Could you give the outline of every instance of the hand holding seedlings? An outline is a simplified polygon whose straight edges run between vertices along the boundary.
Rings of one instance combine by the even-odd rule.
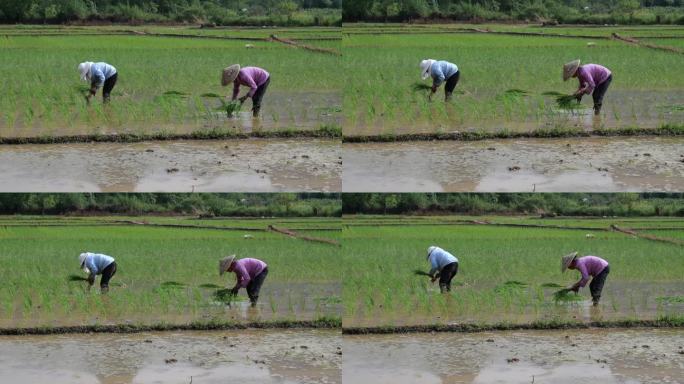
[[[439,278],[440,292],[442,293],[451,292],[451,282],[457,273],[458,271],[458,259],[447,251],[435,246],[428,247],[427,260],[431,265],[431,269],[429,273],[433,284]]]
[[[236,260],[236,255],[231,255],[224,258],[219,261],[219,272],[221,276],[226,272],[234,272],[236,276],[236,285],[229,291],[233,295],[237,295],[240,288],[246,288],[252,307],[256,307],[261,287],[268,273],[267,263],[254,258],[245,258]]]

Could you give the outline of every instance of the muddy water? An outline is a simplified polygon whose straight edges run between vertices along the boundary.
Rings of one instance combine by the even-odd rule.
[[[684,191],[684,138],[637,137],[633,138],[589,138],[490,140],[474,142],[447,141],[390,143],[344,144],[343,192],[410,192],[433,191],[458,192],[475,191],[504,192],[659,191]]]
[[[340,142],[333,140],[301,139],[273,140],[252,139],[242,140],[152,142],[128,144],[110,143],[63,144],[47,145],[0,145],[0,184],[4,192],[69,192],[92,191],[115,192],[121,191],[152,192],[194,192],[234,191],[266,192],[279,191],[339,191],[341,187]]]
[[[405,118],[392,120],[379,116],[371,122],[364,118],[364,112],[361,112],[356,124],[348,123],[344,127],[345,135],[372,135],[393,133],[398,134],[463,131],[468,132],[485,131],[489,132],[508,131],[525,132],[543,128],[580,128],[588,131],[600,128],[615,128],[634,127],[655,128],[667,124],[681,125],[684,121],[684,111],[681,107],[684,95],[681,90],[666,91],[634,90],[609,90],[604,101],[603,110],[600,116],[594,116],[591,97],[585,97],[579,109],[569,110],[557,108],[553,97],[544,97],[544,104],[540,104],[541,99],[527,99],[528,116],[518,116],[516,110],[512,111],[514,117],[506,118],[503,109],[496,114],[466,117],[464,121],[453,105],[458,102],[458,96],[452,104],[447,105],[448,117],[444,117],[438,103],[431,106],[431,120],[421,116],[422,111],[417,105],[414,113],[409,113],[410,121]],[[479,92],[472,95],[483,100],[494,98],[498,96],[490,92]]]
[[[680,330],[638,329],[612,329],[608,330],[587,330],[490,332],[474,334],[448,333],[362,336],[344,336],[343,383],[409,383],[413,384],[444,383],[569,383],[681,383],[684,372],[684,333]]]
[[[112,334],[0,337],[0,383],[38,383],[65,384],[94,383],[107,384],[142,383],[187,384],[192,383],[341,383],[341,338],[339,331],[303,330],[281,331],[248,330],[224,332],[185,332],[147,333],[124,335]]]

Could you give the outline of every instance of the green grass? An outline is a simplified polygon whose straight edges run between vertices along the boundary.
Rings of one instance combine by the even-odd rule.
[[[334,307],[315,301],[330,295],[330,289],[338,284],[339,267],[336,247],[294,239],[273,232],[151,227],[128,225],[97,225],[117,218],[45,218],[47,223],[31,218],[15,218],[3,217],[0,226],[0,301],[0,324],[4,327],[64,326],[90,324],[155,324],[160,322],[185,324],[195,321],[276,321],[309,320],[330,315]],[[218,275],[218,259],[233,252],[240,257],[256,257],[268,262],[270,272],[261,292],[259,313],[246,319],[226,308],[222,289],[233,287],[235,280],[234,274]],[[99,252],[115,256],[119,269],[112,280],[109,294],[101,296],[97,283],[89,293],[77,262],[77,254],[84,251]],[[315,228],[325,221],[301,218],[288,223]],[[165,217],[158,220],[168,223],[176,222],[186,224],[188,220]],[[217,225],[236,225],[242,220],[218,220]],[[17,226],[26,223],[63,224],[58,226]],[[237,300],[246,301],[246,293],[242,289]],[[251,222],[258,229],[267,220]],[[243,238],[246,233],[253,235],[251,239]]]
[[[580,108],[573,108],[570,112],[556,105],[555,96],[542,95],[550,90],[568,95],[577,89],[577,80],[561,81],[561,66],[570,59],[579,58],[586,63],[601,63],[613,71],[614,79],[604,101],[604,115],[600,126],[611,128],[634,126],[646,128],[655,128],[667,123],[682,123],[684,116],[680,111],[664,111],[657,106],[680,100],[684,86],[684,73],[678,70],[682,55],[633,46],[622,42],[603,39],[497,35],[474,33],[425,33],[432,27],[420,26],[401,26],[402,34],[384,33],[383,27],[366,29],[379,34],[356,34],[354,28],[345,31],[343,42],[343,62],[349,77],[344,92],[345,135],[359,135],[483,130],[492,131],[517,131],[583,125],[585,113],[591,121],[591,96],[584,97]],[[444,104],[442,86],[431,103],[427,100],[428,90],[420,92],[414,84],[419,80],[418,62],[425,58],[449,60],[459,65],[461,76],[452,102]],[[511,94],[509,90],[525,90],[524,94]],[[664,29],[661,34],[668,34],[670,30]],[[590,32],[597,32],[591,28],[585,28]]]
[[[597,255],[609,261],[611,270],[604,289],[600,310],[601,320],[651,319],[682,310],[681,306],[664,307],[655,298],[684,292],[681,277],[684,273],[680,246],[634,238],[620,233],[596,230],[507,227],[455,224],[462,217],[344,217],[343,241],[343,259],[346,272],[343,293],[345,326],[398,326],[422,324],[467,323],[483,324],[504,322],[523,323],[553,319],[583,321],[591,298],[588,287],[583,288],[576,297],[553,297],[558,288],[570,286],[580,278],[577,271],[560,272],[560,257],[575,249],[583,255]],[[459,269],[450,294],[442,295],[427,277],[416,275],[415,270],[425,271],[430,267],[424,258],[429,245],[437,245],[453,253],[459,260]],[[622,224],[619,219],[565,219],[565,224],[606,228],[612,223]],[[676,220],[640,219],[634,223],[648,223],[654,226],[670,226]],[[560,219],[535,219],[541,224],[558,225]],[[515,221],[514,217],[488,217],[493,221]],[[454,224],[439,224],[450,219]],[[519,223],[530,219],[518,218]],[[585,237],[590,232],[594,237]]]
[[[214,109],[222,105],[218,100],[203,98],[201,94],[212,93],[230,98],[232,87],[220,87],[220,69],[234,63],[264,67],[273,77],[264,101],[262,112],[262,126],[269,129],[308,129],[335,122],[339,115],[328,116],[317,109],[340,104],[341,76],[330,76],[328,68],[336,65],[338,57],[289,47],[279,43],[256,40],[225,40],[193,38],[158,37],[146,35],[116,35],[87,36],[80,33],[82,28],[58,28],[63,35],[27,35],[25,30],[18,28],[3,28],[1,32],[0,49],[3,53],[3,70],[6,75],[0,81],[5,96],[0,101],[2,137],[14,137],[120,133],[187,132],[215,127],[230,128],[242,126],[239,119],[226,120],[225,114],[217,113]],[[112,94],[112,104],[103,108],[100,93],[90,106],[86,105],[76,67],[81,61],[105,61],[117,67],[119,78]],[[239,29],[234,31],[238,37],[262,39],[267,37],[268,31]],[[314,28],[310,33],[303,29],[296,30],[304,37],[329,36],[332,32]],[[174,28],[152,30],[156,33],[174,33]],[[180,28],[180,34],[205,32]],[[216,33],[230,34],[231,30],[217,30]],[[111,29],[103,29],[101,33],[113,33]],[[253,44],[253,49],[245,48],[245,44]],[[252,108],[249,99],[244,107]],[[247,93],[243,86],[240,95]]]

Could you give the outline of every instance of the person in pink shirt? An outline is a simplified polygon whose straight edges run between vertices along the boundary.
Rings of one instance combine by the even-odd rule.
[[[228,67],[223,70],[221,83],[224,87],[232,82],[234,84],[232,100],[236,100],[239,93],[240,86],[245,86],[249,87],[249,91],[239,99],[241,105],[248,98],[252,98],[252,111],[254,117],[258,117],[261,107],[261,103],[264,95],[270,82],[270,74],[264,69],[257,67],[243,67],[241,68],[239,64],[235,64]]]
[[[597,64],[588,64],[580,65],[580,60],[575,60],[565,64],[563,68],[563,80],[566,81],[571,77],[578,78],[579,86],[577,90],[574,94],[578,101],[581,101],[582,96],[586,94],[591,94],[593,98],[595,115],[599,115],[600,113],[604,96],[612,80],[612,72],[607,68]]]
[[[219,261],[219,272],[221,276],[226,272],[234,272],[236,276],[236,284],[231,290],[232,295],[237,295],[240,288],[246,288],[252,307],[256,306],[258,299],[261,287],[268,273],[267,263],[254,258],[246,258],[235,260],[237,255],[231,255]]]
[[[567,269],[577,270],[581,273],[581,279],[567,289],[570,291],[578,292],[580,288],[585,286],[591,277],[590,290],[594,306],[598,305],[603,287],[606,279],[610,271],[609,265],[607,261],[597,256],[589,256],[577,257],[578,252],[574,252],[562,257],[561,266],[562,273]]]

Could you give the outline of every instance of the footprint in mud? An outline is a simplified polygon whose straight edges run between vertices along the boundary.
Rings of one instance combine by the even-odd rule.
[[[518,170],[522,169],[518,166],[510,166],[512,167],[508,167],[508,170],[512,172],[516,171],[520,171]]]
[[[174,173],[179,171],[179,169],[177,168],[170,168],[166,169],[166,172],[169,173]]]

